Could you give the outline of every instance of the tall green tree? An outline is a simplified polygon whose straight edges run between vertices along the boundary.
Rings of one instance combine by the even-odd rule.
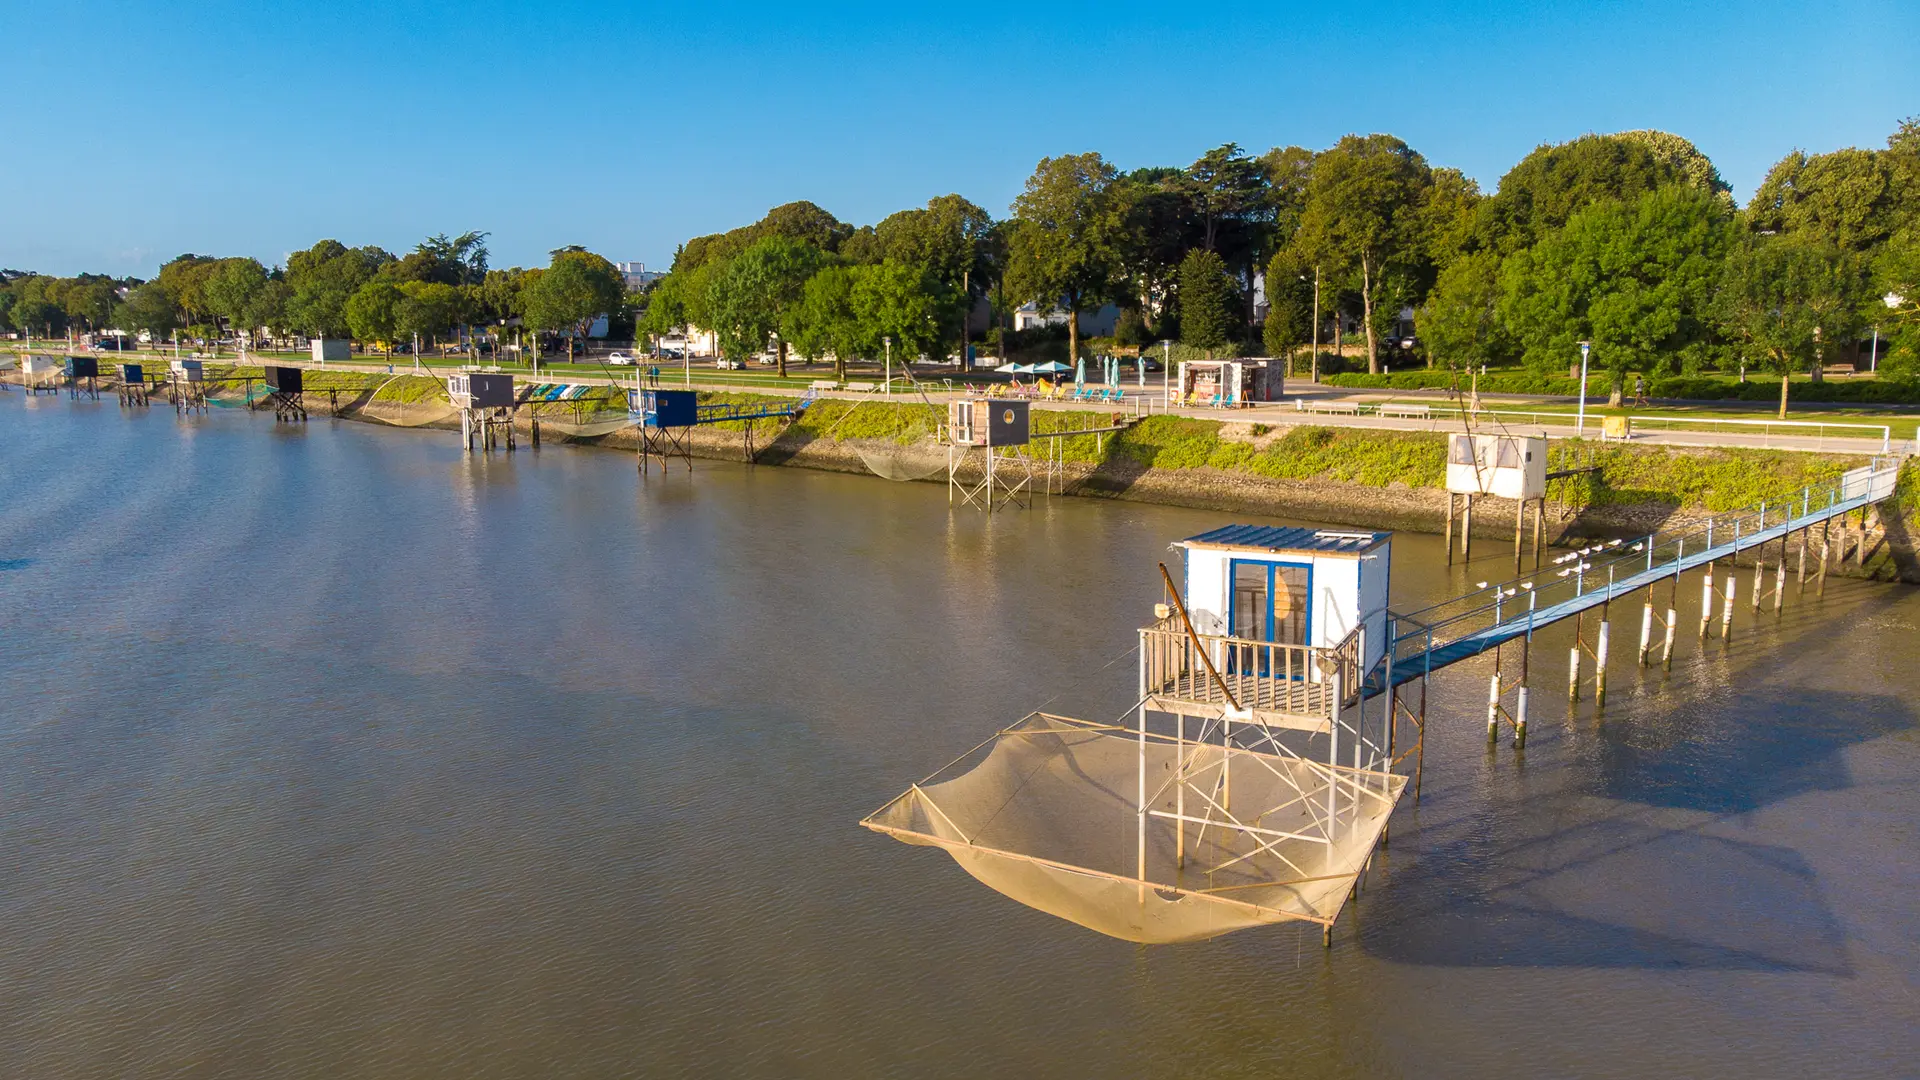
[[[809,359],[818,359],[830,354],[834,357],[836,377],[845,380],[848,361],[864,354],[874,341],[855,306],[854,296],[857,283],[870,268],[862,266],[827,266],[810,277],[804,284],[799,302],[784,311],[780,334]]]
[[[1861,306],[1872,289],[1863,258],[1812,236],[1781,236],[1746,237],[1727,255],[1717,283],[1715,305],[1721,325],[1761,367],[1781,377],[1780,415],[1784,418],[1787,409],[1789,377],[1797,371],[1809,371],[1818,379],[1822,342],[1849,341],[1858,330]]]
[[[1178,273],[1181,337],[1182,343],[1205,351],[1209,357],[1238,340],[1237,287],[1218,254],[1207,249],[1195,249],[1183,259]]]
[[[937,350],[951,317],[952,294],[937,278],[921,267],[887,261],[877,266],[861,267],[854,278],[851,299],[854,314],[868,342],[884,344],[884,338],[892,338],[892,355],[904,361]]]
[[[1456,257],[1442,272],[1417,315],[1419,334],[1425,345],[1431,363],[1436,360],[1451,370],[1501,362],[1513,352],[1513,340],[1500,319],[1500,257],[1492,251],[1477,251]]]
[[[220,261],[206,279],[202,289],[206,306],[210,313],[225,319],[233,332],[245,334],[250,343],[258,324],[250,321],[259,309],[259,302],[268,282],[268,271],[256,260],[249,258],[232,258]]]
[[[1886,241],[1896,227],[1900,209],[1900,193],[1892,161],[1882,152],[1848,147],[1828,154],[1810,155],[1796,150],[1774,165],[1746,207],[1745,218],[1752,231],[1801,237],[1852,252],[1870,252]]]
[[[1543,370],[1565,369],[1577,358],[1579,341],[1591,341],[1594,361],[1613,375],[1613,398],[1617,404],[1626,371],[1666,372],[1676,359],[1689,368],[1698,366],[1710,329],[1714,286],[1733,231],[1730,213],[1721,199],[1688,187],[1668,185],[1630,202],[1604,201],[1576,213],[1566,226],[1534,247],[1507,258],[1501,269],[1502,312],[1528,363]]]
[[[395,333],[435,341],[466,320],[466,294],[459,287],[442,282],[407,281],[397,284],[402,296],[395,312]]]
[[[1315,263],[1345,268],[1357,281],[1370,373],[1380,371],[1376,312],[1387,287],[1424,257],[1421,210],[1432,172],[1422,157],[1397,138],[1388,135],[1348,136],[1316,158],[1295,243]]]
[[[523,297],[526,321],[537,330],[563,332],[567,335],[569,363],[573,359],[576,339],[600,316],[613,314],[624,300],[624,279],[610,262],[597,254],[575,249],[561,249],[553,253],[550,265],[528,286]]]
[[[1012,207],[1019,224],[1010,238],[1007,285],[1018,302],[1033,302],[1044,310],[1064,310],[1068,316],[1070,364],[1079,360],[1079,313],[1109,298],[1116,278],[1115,215],[1111,192],[1118,172],[1095,152],[1042,159]]]
[[[788,309],[799,303],[807,280],[827,262],[826,254],[809,242],[772,234],[760,240],[727,263],[724,270],[709,283],[711,322],[722,354],[737,361],[766,348],[776,334]],[[775,347],[778,376],[786,377],[788,342],[780,337]]]
[[[363,284],[344,304],[344,317],[354,338],[364,343],[378,342],[384,345],[390,361],[394,339],[400,331],[401,309],[407,298],[398,285],[386,279],[376,279]]]
[[[1686,183],[1682,171],[1640,140],[1590,134],[1562,144],[1539,146],[1501,177],[1496,192],[1478,205],[1477,242],[1504,255],[1533,246],[1548,234],[1564,226],[1578,211],[1602,201],[1632,201],[1664,185]]]
[[[286,317],[290,328],[313,337],[344,337],[353,332],[344,310],[348,300],[384,266],[394,261],[392,254],[376,247],[349,248],[334,239],[320,241],[307,250],[292,253],[287,261],[286,278],[290,291],[286,305]]]

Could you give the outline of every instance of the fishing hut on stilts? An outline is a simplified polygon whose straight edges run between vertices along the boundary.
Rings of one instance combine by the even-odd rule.
[[[118,396],[121,407],[146,407],[150,404],[148,387],[142,365],[137,363],[125,363],[120,366],[121,380]]]
[[[1396,747],[1391,715],[1360,694],[1365,671],[1383,655],[1390,544],[1388,534],[1235,525],[1187,538],[1184,592],[1162,565],[1165,600],[1139,633],[1138,702],[1114,722],[1096,723],[1034,712],[873,813],[862,824],[910,843],[940,846],[978,880],[1024,903],[1112,936],[1143,943],[1189,942],[1248,927],[1290,921],[1319,925],[1325,939],[1360,881],[1407,779],[1393,765],[1411,751]]]
[[[1011,504],[1024,508],[1030,504],[1034,477],[1033,460],[1026,449],[1031,441],[1030,402],[990,398],[950,401],[947,426],[947,472],[950,504],[977,505],[988,511]]]
[[[84,396],[92,400],[99,400],[98,381],[99,375],[97,358],[87,356],[67,356],[64,363],[64,370],[69,399],[78,399]]]
[[[1455,433],[1449,436],[1446,478],[1447,509],[1445,531],[1446,559],[1450,566],[1454,558],[1454,536],[1458,529],[1462,561],[1470,561],[1475,500],[1493,496],[1514,501],[1514,572],[1521,570],[1524,534],[1530,518],[1532,523],[1532,549],[1534,566],[1539,567],[1544,526],[1547,473],[1547,441],[1545,435]]]
[[[479,450],[486,452],[499,448],[509,451],[516,449],[514,422],[517,398],[512,375],[504,373],[462,372],[448,376],[448,397],[460,416],[463,443],[467,451]]]
[[[170,364],[168,383],[168,396],[178,415],[196,412],[206,413],[208,404],[203,362],[198,360],[172,360]]]
[[[38,396],[42,394],[58,394],[64,371],[64,365],[54,357],[47,355],[30,354],[23,357],[20,364],[23,385],[29,396]]]
[[[277,421],[292,422],[304,422],[309,418],[304,402],[303,368],[288,366],[267,366],[264,370],[264,379],[269,392],[269,400]]]

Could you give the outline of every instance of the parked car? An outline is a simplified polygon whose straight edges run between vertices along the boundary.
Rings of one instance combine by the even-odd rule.
[[[609,355],[607,363],[611,365],[632,365],[635,361],[624,353],[614,352]]]
[[[1143,358],[1140,363],[1146,373],[1159,373],[1164,369],[1161,361],[1150,358]]]
[[[685,353],[683,349],[670,347],[659,349],[659,357],[662,359],[685,359]]]
[[[745,366],[743,362],[729,359],[725,357],[720,357],[715,359],[715,366],[720,369],[733,370],[741,369]]]
[[[108,337],[94,341],[89,347],[93,351],[133,351],[137,349],[136,343],[126,338]]]

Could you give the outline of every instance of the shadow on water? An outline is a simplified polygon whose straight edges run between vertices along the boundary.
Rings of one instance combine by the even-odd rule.
[[[1521,843],[1497,857],[1497,879],[1463,882],[1458,870],[1464,861],[1487,858],[1480,841],[1465,840],[1425,853],[1410,871],[1398,874],[1367,917],[1361,940],[1368,952],[1396,962],[1451,967],[1588,967],[1814,973],[1850,977],[1842,927],[1826,904],[1814,869],[1795,850],[1714,836],[1699,828],[1666,828],[1624,815]]]
[[[1500,799],[1421,851],[1414,865],[1393,873],[1393,887],[1376,893],[1361,943],[1371,953],[1403,963],[1469,967],[1581,967],[1793,972],[1852,977],[1844,929],[1828,902],[1820,876],[1801,851],[1727,836],[1750,828],[1749,815],[1801,797],[1846,790],[1856,784],[1845,755],[1860,744],[1917,728],[1915,712],[1900,696],[1826,689],[1804,672],[1845,669],[1855,642],[1809,626],[1810,635],[1782,644],[1731,693],[1699,695],[1671,706],[1624,711],[1587,730],[1559,793]],[[1898,598],[1888,596],[1846,613],[1857,622]],[[1601,816],[1569,825],[1600,806]]]
[[[1765,686],[1766,708],[1744,708],[1740,698],[1707,712],[1674,717],[1662,724],[1610,724],[1600,727],[1595,793],[1611,799],[1718,814],[1742,814],[1810,792],[1844,790],[1852,781],[1841,753],[1853,745],[1916,727],[1912,708],[1895,696],[1810,691],[1802,687]]]

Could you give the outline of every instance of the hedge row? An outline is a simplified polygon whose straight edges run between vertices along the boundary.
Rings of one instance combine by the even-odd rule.
[[[1818,383],[1796,378],[1789,389],[1790,402],[1920,404],[1920,379],[1881,378],[1865,379],[1828,379]],[[1727,376],[1675,376],[1651,379],[1648,385],[1650,397],[1681,400],[1773,402],[1779,398],[1778,378],[1757,375],[1744,383]],[[1411,390],[1454,388],[1469,389],[1469,379],[1441,370],[1420,370],[1379,374],[1339,374],[1322,377],[1325,384],[1341,388]],[[1576,396],[1579,379],[1510,369],[1492,371],[1477,380],[1480,392]],[[1610,376],[1589,374],[1588,396],[1604,396],[1610,392]]]

